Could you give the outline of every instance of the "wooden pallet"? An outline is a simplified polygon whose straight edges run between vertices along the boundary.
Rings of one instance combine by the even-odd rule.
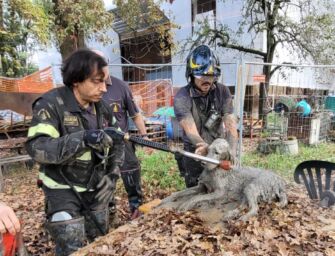
[[[13,121],[8,121],[0,120],[0,134],[2,133],[6,135],[8,137],[6,138],[11,138],[10,133],[17,132],[23,132],[28,131],[30,125],[31,119],[31,117],[27,118],[26,116],[25,119],[22,121],[16,122],[12,120]]]
[[[17,155],[19,156],[15,156],[3,158],[0,159],[0,192],[3,192],[4,186],[4,182],[3,171],[9,170],[8,169],[8,165],[13,163],[24,162],[26,163],[27,161],[32,160],[30,156],[28,155]],[[28,165],[25,166],[28,167]]]
[[[243,135],[251,138],[257,136],[259,136],[263,128],[263,120],[261,119],[255,119],[251,117],[249,118],[244,118],[243,121]]]
[[[146,132],[150,140],[157,142],[161,142],[166,141],[166,132],[164,124],[158,123],[146,123]],[[139,135],[139,134],[138,130],[129,130],[129,134],[134,135]]]

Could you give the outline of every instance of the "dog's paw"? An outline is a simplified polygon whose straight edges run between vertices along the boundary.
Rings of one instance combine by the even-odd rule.
[[[192,209],[192,207],[193,209],[195,205],[191,200],[190,202],[186,202],[180,205],[178,208],[179,211],[184,212]]]
[[[234,209],[236,210],[232,210],[224,214],[223,218],[222,219],[223,221],[227,221],[230,220],[235,219],[239,216],[240,212],[240,210],[238,209]]]

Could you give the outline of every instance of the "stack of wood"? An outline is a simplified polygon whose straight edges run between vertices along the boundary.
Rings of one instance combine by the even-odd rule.
[[[252,138],[256,136],[259,136],[263,128],[263,121],[262,119],[258,119],[251,117],[245,117],[243,120],[243,134],[245,137],[249,137]]]
[[[150,121],[146,120],[145,123],[147,134],[150,140],[157,142],[162,142],[166,140],[166,131],[165,126],[162,122],[158,122]],[[129,130],[129,133],[132,135],[137,135],[139,134],[137,129],[135,130]]]
[[[12,120],[10,121],[4,120],[0,120],[0,134],[4,134],[8,137],[6,138],[11,138],[10,133],[15,132],[26,132],[28,129],[30,125],[31,120],[31,116],[25,116],[23,121],[16,121]]]

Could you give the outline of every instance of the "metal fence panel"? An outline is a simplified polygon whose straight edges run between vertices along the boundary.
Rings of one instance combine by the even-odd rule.
[[[246,148],[257,147],[259,152],[263,154],[275,153],[280,154],[295,154],[300,145],[314,145],[328,141],[333,139],[335,103],[335,97],[331,96],[334,89],[334,66],[292,65],[267,64],[247,62],[242,65],[244,65],[244,70],[250,70],[257,67],[271,66],[272,70],[276,70],[268,83],[254,79],[246,79],[242,90],[244,91],[243,110],[239,113],[243,117],[241,123],[243,138],[243,144]],[[262,95],[260,93],[262,87],[265,89],[266,93]],[[244,77],[248,76],[244,73]]]

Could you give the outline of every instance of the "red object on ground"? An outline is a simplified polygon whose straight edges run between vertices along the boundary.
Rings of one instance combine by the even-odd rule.
[[[15,254],[16,249],[17,245],[17,238],[11,234],[7,232],[8,233],[3,234],[3,250],[4,250],[2,255],[5,256],[14,256]]]

